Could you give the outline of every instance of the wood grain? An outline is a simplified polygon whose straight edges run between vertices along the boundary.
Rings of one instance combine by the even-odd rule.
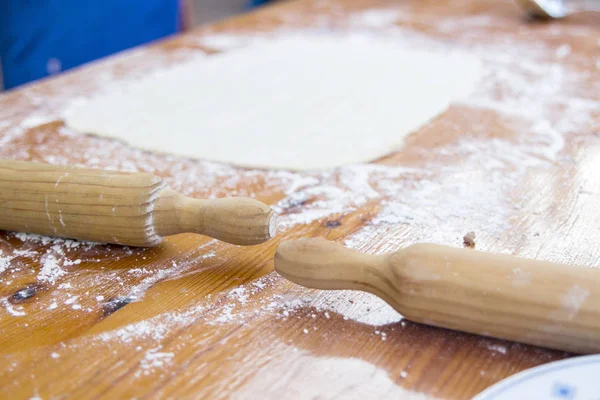
[[[245,249],[189,234],[178,235],[151,249],[70,243],[2,234],[0,244],[0,350],[4,367],[0,379],[1,397],[84,398],[355,398],[359,397],[467,399],[503,378],[530,367],[570,356],[566,353],[409,323],[375,296],[352,291],[332,292],[303,289],[274,274],[272,260],[279,239],[321,236],[367,253],[393,252],[418,241],[461,246],[463,235],[474,230],[478,249],[567,264],[598,267],[598,223],[600,132],[598,16],[590,12],[550,24],[529,22],[514,3],[488,0],[443,2],[375,0],[300,0],[285,2],[114,57],[0,96],[0,157],[5,158],[152,173],[164,179],[173,189],[198,199],[248,195],[271,205],[281,213],[282,230],[276,240]],[[119,141],[71,133],[60,119],[69,102],[199,55],[215,53],[256,38],[305,32],[325,34],[369,34],[426,50],[471,52],[481,57],[487,73],[476,92],[409,136],[400,150],[370,165],[346,167],[320,173],[298,173],[241,169],[130,148]]]

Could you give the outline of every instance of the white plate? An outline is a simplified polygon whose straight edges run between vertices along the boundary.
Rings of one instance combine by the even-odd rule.
[[[547,364],[521,372],[506,379],[487,389],[475,397],[473,400],[534,399],[563,400],[600,400],[600,355],[592,355],[573,358]]]

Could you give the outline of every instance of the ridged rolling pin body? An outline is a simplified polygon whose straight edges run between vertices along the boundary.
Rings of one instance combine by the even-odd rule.
[[[247,198],[234,198],[210,200],[193,199],[171,190],[160,178],[148,173],[135,173],[79,168],[20,161],[0,160],[0,229],[135,246],[154,246],[160,243],[164,236],[187,232],[198,233],[234,244],[247,245],[257,244],[268,240],[274,233],[274,214],[270,207],[256,200]]]
[[[425,324],[579,353],[600,353],[600,269],[577,267],[478,251],[431,244],[416,244],[391,254],[381,255],[367,255],[321,239],[300,239],[281,243],[275,256],[275,270],[291,281],[307,287],[322,289],[355,289],[372,293],[383,299],[409,320]]]

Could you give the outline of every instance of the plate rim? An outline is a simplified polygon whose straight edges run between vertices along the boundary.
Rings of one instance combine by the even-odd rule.
[[[508,377],[485,389],[474,397],[472,400],[493,400],[496,396],[500,395],[507,390],[525,381],[543,374],[559,369],[568,368],[593,363],[600,363],[600,354],[577,356],[565,359],[555,361],[524,370]]]

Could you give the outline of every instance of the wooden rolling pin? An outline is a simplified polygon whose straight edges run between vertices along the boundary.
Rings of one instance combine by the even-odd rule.
[[[355,289],[370,292],[383,299],[409,320],[425,324],[579,353],[595,353],[600,351],[600,271],[594,268],[575,267],[516,257],[430,244],[416,244],[391,254],[381,255],[367,255],[321,239],[301,239],[281,243],[275,256],[275,270],[291,281],[308,287],[322,289]]]
[[[236,198],[209,200],[192,199],[172,190],[159,178],[149,173],[134,173],[100,170],[17,161],[0,160],[0,229],[135,246],[153,246],[159,244],[164,236],[187,232],[198,233],[234,244],[247,245],[257,244],[269,240],[274,233],[275,223],[274,212],[266,205],[256,200],[247,198]]]

